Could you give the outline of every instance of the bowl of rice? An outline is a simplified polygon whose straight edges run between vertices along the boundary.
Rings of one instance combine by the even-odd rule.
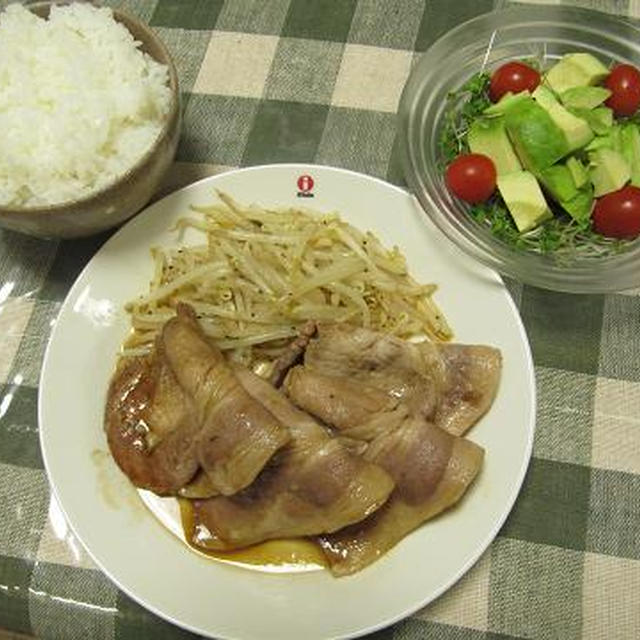
[[[150,200],[175,156],[181,125],[177,72],[167,49],[155,33],[137,19],[124,12],[86,2],[39,2],[29,5],[12,4],[0,13],[0,204],[0,226],[34,236],[60,238],[88,236],[116,226],[140,211]]]

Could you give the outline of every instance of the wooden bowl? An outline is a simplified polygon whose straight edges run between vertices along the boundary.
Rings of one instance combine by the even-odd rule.
[[[150,200],[174,158],[180,134],[181,124],[180,98],[176,68],[166,47],[157,35],[146,25],[134,17],[120,10],[113,10],[114,19],[123,24],[140,44],[140,49],[168,67],[171,99],[168,115],[160,135],[142,158],[114,182],[102,189],[84,197],[51,206],[15,208],[0,207],[0,226],[12,230],[39,237],[68,238],[92,235],[120,224],[142,209]],[[42,17],[48,16],[52,5],[69,3],[39,2],[26,6],[29,10]]]

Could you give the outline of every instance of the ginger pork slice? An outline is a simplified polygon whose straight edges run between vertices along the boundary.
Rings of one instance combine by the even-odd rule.
[[[118,368],[111,381],[105,411],[105,428],[110,449],[118,465],[136,486],[164,495],[204,496],[233,494],[250,484],[277,450],[290,441],[289,431],[267,410],[244,390],[221,353],[203,333],[191,308],[180,304],[176,317],[165,323],[156,342],[154,352],[148,356],[126,359]]]
[[[490,408],[495,398],[499,385],[502,368],[502,354],[497,348],[484,345],[444,344],[437,347],[443,363],[444,377],[439,401],[432,419],[436,425],[454,435],[463,436]]]
[[[470,441],[456,437],[420,418],[410,416],[400,427],[373,440],[364,454],[364,458],[384,467],[397,485],[388,501],[367,519],[329,535],[319,536],[318,541],[325,554],[333,574],[337,576],[349,575],[363,569],[381,557],[407,535],[427,521],[458,502],[471,485],[481,469],[484,453],[482,448]]]
[[[341,375],[327,375],[305,366],[297,366],[289,370],[283,384],[283,390],[296,405],[339,432],[343,436],[359,440],[369,441],[378,435],[392,430],[401,424],[409,413],[408,407],[397,398],[377,387],[360,380]]]
[[[337,414],[337,407],[331,408],[318,396],[329,391],[327,378],[321,386],[316,387],[312,375],[337,377],[336,384],[344,386],[345,392],[359,384],[366,385],[366,397],[374,397],[376,389],[388,395],[396,404],[402,403],[410,413],[422,416],[454,435],[462,435],[482,417],[490,407],[495,397],[501,376],[502,360],[500,351],[494,347],[482,345],[446,344],[429,342],[411,343],[383,333],[346,324],[319,324],[317,338],[311,340],[305,352],[303,371],[298,371],[295,386],[290,378],[285,381],[285,386],[294,403],[312,412],[324,403],[324,410]],[[348,403],[351,408],[346,416],[317,416],[338,428],[345,428],[334,421],[347,419],[351,425],[367,421],[354,415],[356,408],[365,411],[364,400],[357,404]]]
[[[105,410],[104,423],[108,444],[114,460],[135,486],[153,491],[160,495],[173,495],[190,482],[199,468],[196,443],[196,438],[199,428],[190,399],[178,384],[170,368],[162,356],[154,354],[149,356],[129,358],[120,363],[110,383]]]
[[[308,536],[335,531],[365,518],[384,504],[394,487],[393,479],[382,467],[353,453],[310,416],[294,407],[283,394],[248,370],[236,369],[236,373],[245,389],[288,427],[292,435],[290,443],[278,453],[251,485],[237,495],[193,501],[194,531],[193,544],[210,549],[227,550],[240,548],[270,539]]]
[[[247,393],[222,354],[203,332],[191,307],[181,304],[177,310],[177,316],[166,323],[161,336],[163,351],[180,385],[192,400],[200,427],[197,439],[197,452],[199,464],[213,487],[222,495],[231,495],[250,485],[275,452],[291,440],[289,430],[266,408]]]

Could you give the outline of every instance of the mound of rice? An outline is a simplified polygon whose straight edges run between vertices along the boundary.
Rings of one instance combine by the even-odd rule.
[[[53,7],[48,20],[39,18],[20,5],[9,5],[0,17],[0,206],[29,207],[56,204],[87,195],[112,183],[140,159],[156,139],[168,114],[171,96],[168,84],[168,69],[140,51],[130,32],[113,18],[112,10],[79,3]]]

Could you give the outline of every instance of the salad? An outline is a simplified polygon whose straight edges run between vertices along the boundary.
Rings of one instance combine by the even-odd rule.
[[[515,247],[562,257],[584,257],[608,255],[621,251],[640,233],[640,71],[629,64],[616,64],[611,69],[590,53],[567,53],[547,70],[542,70],[536,61],[526,60],[507,62],[492,73],[480,72],[450,95],[440,145],[447,187],[453,195],[468,203],[469,214],[489,227],[497,237]]]

